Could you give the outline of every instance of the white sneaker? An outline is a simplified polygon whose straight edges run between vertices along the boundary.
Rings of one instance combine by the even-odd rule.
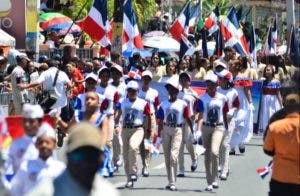
[[[217,182],[213,182],[212,185],[213,188],[215,189],[219,188],[219,186]]]
[[[213,190],[213,186],[212,185],[208,185],[205,189],[207,191],[212,191]]]
[[[118,167],[120,167],[124,164],[123,163],[122,159],[119,159],[116,163],[117,168]]]

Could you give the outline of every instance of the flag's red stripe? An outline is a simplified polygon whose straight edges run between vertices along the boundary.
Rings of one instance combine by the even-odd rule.
[[[215,25],[215,21],[210,17],[209,16],[205,22],[204,27],[207,29],[209,29]]]
[[[178,21],[177,21],[170,27],[169,31],[172,35],[174,39],[178,41],[179,43],[181,38],[181,34],[185,33],[184,32],[184,29]]]
[[[77,23],[77,25],[81,27],[81,29],[89,35],[92,39],[92,40],[97,42],[98,41],[102,39],[105,34],[104,28],[103,28],[96,23],[92,18],[88,16],[85,20],[82,21]]]

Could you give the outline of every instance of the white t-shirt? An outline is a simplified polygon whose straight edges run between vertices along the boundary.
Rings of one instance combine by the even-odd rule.
[[[29,101],[28,92],[26,89],[21,91],[19,89],[17,85],[22,83],[23,84],[29,83],[29,77],[21,66],[16,66],[13,70],[11,76],[11,81],[13,89],[14,101],[16,101],[21,102],[18,104],[24,103]]]
[[[119,85],[118,86],[114,86],[111,82],[111,86],[115,87],[119,95],[119,99],[126,98],[126,88],[127,86],[125,82],[121,81]]]
[[[65,72],[61,71],[60,70],[57,79],[56,84],[54,88],[52,87],[55,77],[56,73],[58,69],[55,67],[50,67],[49,69],[43,72],[37,80],[37,81],[39,84],[43,84],[44,90],[50,90],[54,89],[55,92],[58,98],[56,102],[51,108],[51,109],[58,108],[62,108],[66,106],[67,104],[66,88],[66,84],[70,82],[70,80],[66,74]]]
[[[127,98],[123,100],[118,107],[119,108],[121,109],[122,113],[122,121],[124,126],[138,126],[143,125],[144,117],[144,115],[150,115],[150,109],[149,105],[146,101],[139,98],[135,98],[137,99],[133,102],[132,102]]]
[[[96,88],[96,92],[101,95],[104,95],[105,99],[108,103],[107,109],[106,109],[105,113],[109,115],[113,115],[114,113],[114,104],[117,104],[119,101],[119,95],[116,88],[111,85],[108,85],[108,86],[104,88],[99,85],[97,85]]]
[[[198,101],[197,107],[197,111],[203,113],[203,122],[208,123],[214,124],[215,123],[222,123],[223,121],[223,112],[227,114],[228,110],[227,97],[217,92],[215,96],[216,97],[211,97],[206,93],[201,96],[200,97]]]
[[[190,114],[192,117],[194,114],[194,107],[195,101],[196,101],[198,96],[196,92],[192,89],[191,88],[189,89],[184,89],[184,90],[179,92],[178,97],[179,99],[184,100],[187,104],[189,108]]]
[[[169,102],[169,100],[165,100],[162,102],[156,115],[157,118],[164,121],[164,123],[168,124],[173,126],[183,124],[185,119],[189,118],[190,116],[189,108],[186,102],[180,99],[177,99],[177,100],[173,102]]]
[[[148,102],[148,103],[150,107],[151,114],[154,114],[155,112],[155,108],[158,108],[159,104],[158,91],[152,88],[149,88],[146,92],[141,89],[138,94],[138,97]]]
[[[236,90],[237,89],[232,88],[226,89],[228,90],[223,90],[222,88],[218,86],[217,88],[217,92],[218,92],[223,95],[227,97],[229,110],[233,108],[233,107],[237,107],[238,109],[240,102],[239,104],[238,93]]]

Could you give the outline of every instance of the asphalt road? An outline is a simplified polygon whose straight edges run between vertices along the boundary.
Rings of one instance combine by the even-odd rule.
[[[134,185],[134,189],[125,189],[124,186],[126,182],[126,179],[123,168],[120,168],[119,172],[112,178],[107,179],[118,188],[122,196],[176,196],[182,195],[187,196],[204,195],[233,196],[264,196],[268,194],[268,185],[270,178],[269,174],[263,181],[256,172],[256,169],[267,165],[271,158],[265,155],[262,150],[262,136],[254,136],[250,143],[246,147],[246,152],[242,155],[238,153],[234,156],[230,156],[230,174],[227,181],[219,181],[219,188],[212,191],[214,192],[205,192],[206,184],[204,165],[204,157],[202,154],[198,160],[198,167],[195,172],[191,172],[190,169],[191,160],[189,154],[185,152],[185,165],[186,171],[185,173],[186,177],[182,178],[177,178],[177,182],[176,185],[178,190],[175,192],[163,189],[167,184],[167,179],[163,154],[158,157],[152,158],[150,169],[150,176],[146,178],[141,176],[141,162],[138,163],[140,168],[138,181]]]

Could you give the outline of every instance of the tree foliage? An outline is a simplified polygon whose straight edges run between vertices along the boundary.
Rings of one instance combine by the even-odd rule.
[[[208,16],[211,12],[217,5],[219,6],[220,14],[221,15],[225,15],[228,11],[228,3],[230,3],[230,0],[203,0],[202,5],[202,9],[204,13],[204,15],[203,13],[204,18]]]

